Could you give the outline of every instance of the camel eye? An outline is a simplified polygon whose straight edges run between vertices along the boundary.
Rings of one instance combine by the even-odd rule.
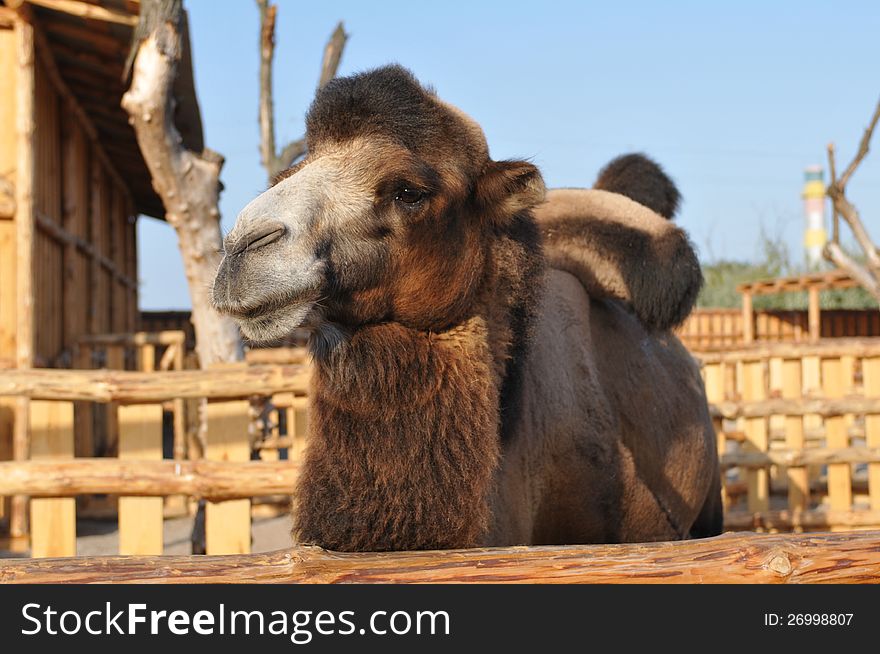
[[[398,191],[395,196],[395,200],[404,204],[412,206],[418,204],[424,197],[425,193],[417,189],[405,187]]]

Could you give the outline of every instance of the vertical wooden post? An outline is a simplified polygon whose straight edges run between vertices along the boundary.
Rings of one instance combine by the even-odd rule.
[[[808,319],[809,337],[811,342],[816,342],[820,339],[821,333],[820,298],[819,288],[812,285],[809,289],[808,314]]]
[[[751,292],[747,291],[742,294],[742,311],[743,333],[743,340],[744,344],[750,344],[754,342],[754,322],[753,305]]]
[[[163,551],[163,497],[119,497],[119,553],[125,555],[160,555]],[[162,405],[146,404],[142,405],[119,406],[118,413],[119,435],[119,458],[134,460],[162,460]]]
[[[92,457],[96,455],[94,437],[93,411],[97,410],[92,402],[75,402],[75,446],[76,456],[85,457]],[[75,348],[74,365],[75,369],[93,369],[93,350],[91,345],[84,343],[78,343]]]
[[[804,397],[816,398],[822,396],[821,377],[821,359],[816,356],[802,357],[802,392]],[[822,417],[816,414],[808,414],[803,417],[803,427],[805,432],[809,430],[818,429],[823,427],[823,421]],[[821,466],[807,466],[808,486],[811,479],[817,478],[821,470]]]
[[[723,363],[705,364],[704,369],[704,380],[707,400],[710,405],[724,402],[725,396]],[[723,428],[723,419],[719,417],[712,417],[713,427],[716,434],[718,454],[719,458],[726,452],[726,440]],[[725,510],[730,503],[725,481],[726,473],[722,470],[722,499]]]
[[[109,453],[114,453],[118,454],[119,434],[118,413],[119,404],[115,402],[110,402],[103,407],[106,413],[106,451]],[[106,349],[106,367],[111,370],[123,370],[125,367],[125,350],[123,345],[108,345]]]
[[[829,505],[832,510],[851,510],[852,500],[851,466],[847,463],[827,465]],[[827,398],[841,398],[844,394],[843,367],[840,358],[822,359],[822,387]],[[844,416],[832,416],[825,419],[826,432],[826,447],[831,448],[844,448],[848,446],[848,436]],[[831,525],[833,531],[835,526]]]
[[[207,409],[207,447],[206,456],[207,460],[232,461],[249,461],[251,448],[248,430],[250,422],[249,413],[249,402],[245,400],[209,402]],[[251,518],[250,514],[251,502],[248,498],[221,502],[207,502],[205,518],[206,522],[206,551],[208,555],[221,554],[241,554],[250,552],[251,544]]]
[[[34,558],[76,556],[75,498],[71,498],[31,499],[31,554]],[[73,429],[74,411],[72,402],[42,401],[33,400],[30,404],[30,419],[32,439],[31,458],[35,460],[52,459],[68,459],[74,457],[74,440]]]
[[[864,393],[866,397],[880,398],[880,357],[863,358]],[[869,480],[869,501],[871,510],[880,510],[880,463],[871,463],[868,468]],[[866,438],[866,446],[870,448],[880,448],[880,413],[865,416]]]
[[[186,458],[186,435],[185,412],[185,401],[179,398],[173,399],[173,410],[174,414],[173,421],[174,443],[173,447],[174,459],[178,460],[182,460]],[[173,363],[173,370],[184,370],[184,362],[185,336],[181,341],[173,346],[175,349]]]
[[[769,504],[768,469],[751,469],[746,473],[747,487],[748,510],[754,513],[768,511]],[[747,402],[765,400],[767,396],[764,375],[764,364],[762,360],[744,361],[743,368],[743,400]],[[745,423],[745,434],[744,451],[766,452],[768,448],[768,439],[767,418],[746,418]]]
[[[33,322],[33,268],[34,222],[33,190],[35,166],[34,153],[34,100],[35,88],[34,43],[33,27],[27,21],[19,20],[16,24],[17,79],[16,108],[17,155],[16,174],[16,361],[18,368],[30,368],[33,364],[34,327]],[[13,460],[25,461],[29,455],[29,434],[28,430],[29,402],[25,397],[16,401],[16,414],[13,438]],[[27,535],[27,498],[17,495],[11,502],[10,533],[13,538]]]
[[[779,357],[770,357],[768,363],[769,397],[780,397],[782,393],[783,379],[783,359]],[[787,477],[783,468],[776,466],[771,466],[769,470],[769,481],[771,496],[774,489],[783,488],[787,489]],[[768,420],[768,449],[773,447],[773,434],[784,430],[785,424],[785,417],[781,415],[771,415]],[[777,337],[773,335],[769,340],[777,341]],[[780,323],[774,323],[775,327]]]
[[[153,372],[155,368],[156,357],[155,352],[155,345],[147,343],[137,346],[137,370],[145,372]]]
[[[793,512],[799,512],[807,509],[809,502],[809,483],[807,469],[803,466],[787,468],[788,492],[788,507]],[[803,394],[802,371],[802,363],[800,359],[788,359],[783,362],[782,383],[782,397],[786,399],[800,399]],[[804,434],[804,418],[800,416],[785,416],[785,426],[786,444],[791,451],[803,450],[805,445]]]

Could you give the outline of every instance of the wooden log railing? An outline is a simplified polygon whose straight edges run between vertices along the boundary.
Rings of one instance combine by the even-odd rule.
[[[4,371],[0,375],[0,396],[15,396],[43,400],[136,403],[156,403],[175,398],[193,398],[226,399],[289,392],[307,392],[309,376],[308,369],[301,365],[283,366],[254,366],[213,369],[208,371],[192,370],[169,372],[138,372],[103,370],[62,370],[36,369]]]
[[[206,499],[214,502],[255,497],[260,495],[291,494],[299,473],[299,461],[218,461],[128,460],[111,458],[75,459],[55,461],[43,460],[20,462],[0,462],[0,496],[19,494],[35,497],[70,497],[86,494],[103,494],[152,497],[180,494]]]
[[[839,534],[803,535],[731,534],[700,540],[623,545],[516,547],[461,550],[372,553],[335,553],[312,547],[296,547],[265,554],[234,556],[93,557],[80,559],[0,560],[0,583],[482,583],[880,583],[880,531]]]

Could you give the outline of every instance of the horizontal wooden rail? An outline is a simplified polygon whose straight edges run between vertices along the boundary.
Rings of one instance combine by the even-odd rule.
[[[814,414],[825,417],[839,416],[849,414],[880,414],[880,397],[853,396],[833,399],[825,398],[774,399],[746,402],[721,402],[710,405],[710,412],[713,417],[719,417],[727,419],[768,417],[776,415],[785,416],[801,416]]]
[[[239,462],[198,460],[194,461],[177,461],[169,460],[151,461],[123,460],[111,458],[80,458],[65,460],[38,460],[19,462],[0,462],[0,496],[27,495],[34,497],[68,497],[86,494],[113,494],[131,496],[150,496],[189,495],[215,501],[279,494],[292,494],[300,467],[298,463],[291,461],[253,461]]]
[[[817,343],[763,343],[738,349],[715,352],[700,353],[695,356],[702,364],[725,363],[734,363],[742,361],[757,361],[776,357],[786,359],[797,359],[814,356],[818,357],[835,358],[842,356],[851,356],[857,358],[880,356],[880,338],[836,338]]]
[[[308,350],[304,347],[279,347],[277,348],[251,349],[246,352],[245,358],[248,363],[255,364],[297,364],[306,362],[308,359]]]
[[[185,332],[178,330],[164,330],[166,331],[150,332],[113,333],[84,335],[79,339],[79,343],[92,345],[171,345],[183,343],[186,337]]]
[[[222,556],[97,557],[92,558],[0,560],[0,582],[13,583],[740,583],[880,583],[880,531],[867,532],[788,535],[772,534],[730,534],[708,539],[644,544],[547,547],[520,547],[389,553],[334,553],[311,547],[298,547],[266,554]]]
[[[135,403],[161,402],[177,398],[205,398],[214,399],[247,397],[253,395],[270,395],[283,392],[307,393],[310,376],[309,367],[301,365],[282,366],[248,366],[213,369],[208,371],[194,370],[159,372],[147,372],[38,369],[7,371],[0,372],[0,396],[16,396],[34,399],[53,400]]]
[[[791,466],[822,465],[844,463],[880,463],[880,448],[854,447],[848,448],[829,448],[798,450],[773,450],[766,452],[749,452],[741,451],[722,455],[720,463],[722,469],[739,466],[749,468],[764,468],[771,465]]]
[[[724,522],[725,528],[737,530],[768,529],[788,530],[797,529],[828,529],[832,527],[852,529],[877,528],[880,524],[880,511],[864,509],[860,510],[834,510],[825,508],[797,511],[788,509],[780,510],[771,510],[754,513],[742,510],[725,511]]]

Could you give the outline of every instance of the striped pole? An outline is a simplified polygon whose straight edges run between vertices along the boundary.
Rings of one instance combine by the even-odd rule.
[[[827,234],[825,228],[825,185],[823,179],[823,170],[819,165],[808,167],[805,171],[805,182],[802,193],[804,201],[805,221],[804,247],[808,266],[812,268],[818,267],[822,260],[822,252],[827,239]]]

